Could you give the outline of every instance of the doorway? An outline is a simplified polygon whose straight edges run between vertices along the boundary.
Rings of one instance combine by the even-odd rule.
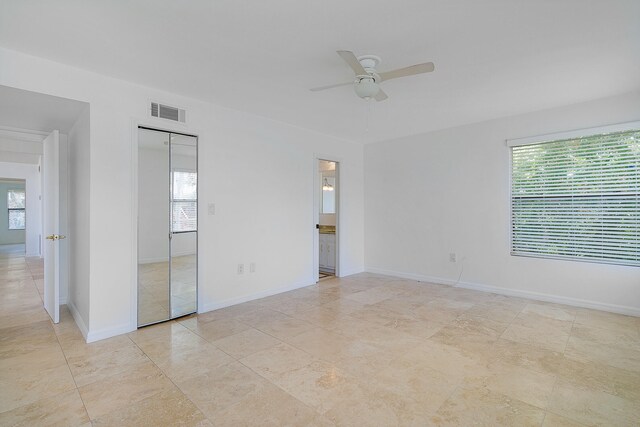
[[[197,210],[198,204],[197,173],[197,136],[140,127],[138,131],[138,319],[138,328],[191,314],[197,312],[197,231],[198,227]]]
[[[4,179],[0,178],[0,254],[13,254],[19,256],[25,256],[26,238],[26,181],[22,179]]]
[[[330,278],[338,275],[338,251],[339,183],[339,162],[322,159],[318,159],[317,163],[319,183],[317,190],[319,211],[317,224],[318,236],[318,281]]]

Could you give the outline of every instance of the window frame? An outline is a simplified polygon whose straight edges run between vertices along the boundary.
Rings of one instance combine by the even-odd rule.
[[[590,258],[586,259],[574,256],[568,256],[544,254],[531,254],[513,253],[513,159],[513,147],[542,144],[569,139],[585,138],[602,134],[635,131],[640,131],[640,121],[628,122],[569,131],[545,134],[535,136],[511,139],[506,140],[508,159],[508,203],[509,219],[507,228],[509,247],[509,256],[514,257],[579,262],[594,264],[604,264],[622,267],[639,268],[640,265],[621,262],[617,260],[597,259]]]
[[[197,232],[198,228],[198,193],[197,191],[198,187],[197,182],[198,178],[198,174],[197,170],[193,170],[182,168],[173,168],[171,171],[171,201],[171,216],[170,221],[172,234],[177,234]],[[194,229],[177,231],[174,230],[174,202],[191,202],[195,203],[196,219],[196,225]],[[194,199],[178,199],[174,198],[175,194],[175,190],[174,186],[175,182],[175,172],[184,173],[195,174],[196,178],[196,195]]]
[[[17,188],[11,189],[7,189],[7,196],[6,194],[7,200],[7,224],[8,230],[13,231],[19,231],[26,230],[26,188]],[[9,208],[8,198],[9,192],[21,192],[24,194],[25,206],[24,208]],[[24,227],[20,228],[12,228],[11,225],[11,215],[10,215],[12,211],[20,211],[24,212]]]

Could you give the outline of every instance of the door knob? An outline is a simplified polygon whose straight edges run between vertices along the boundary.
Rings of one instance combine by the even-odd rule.
[[[53,234],[52,235],[46,236],[46,239],[54,241],[64,239],[67,237],[63,235]]]

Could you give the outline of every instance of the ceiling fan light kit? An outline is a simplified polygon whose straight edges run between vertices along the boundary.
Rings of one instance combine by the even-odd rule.
[[[355,91],[358,96],[366,100],[370,100],[378,94],[380,90],[379,86],[376,82],[374,78],[370,77],[364,77],[358,76],[359,80],[355,83],[354,88]]]
[[[314,88],[310,91],[317,91],[329,89],[342,86],[353,85],[356,94],[361,98],[367,100],[374,99],[377,101],[383,101],[388,97],[384,91],[380,88],[380,83],[384,81],[396,78],[431,72],[434,70],[434,64],[430,62],[426,63],[418,64],[378,74],[376,68],[381,61],[380,57],[373,55],[364,55],[357,57],[350,51],[337,51],[338,55],[348,64],[355,74],[355,81]]]

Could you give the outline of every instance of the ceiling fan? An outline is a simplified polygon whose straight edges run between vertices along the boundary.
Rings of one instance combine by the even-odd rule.
[[[378,73],[375,68],[381,61],[380,57],[373,55],[365,55],[357,57],[350,51],[339,50],[337,53],[351,68],[355,73],[355,80],[350,82],[343,83],[313,88],[309,90],[314,91],[319,91],[347,85],[353,85],[356,93],[359,97],[366,100],[373,99],[377,101],[382,101],[388,98],[386,94],[380,87],[380,83],[387,80],[419,74],[426,73],[434,71],[434,64],[430,62],[414,65],[390,71]]]

